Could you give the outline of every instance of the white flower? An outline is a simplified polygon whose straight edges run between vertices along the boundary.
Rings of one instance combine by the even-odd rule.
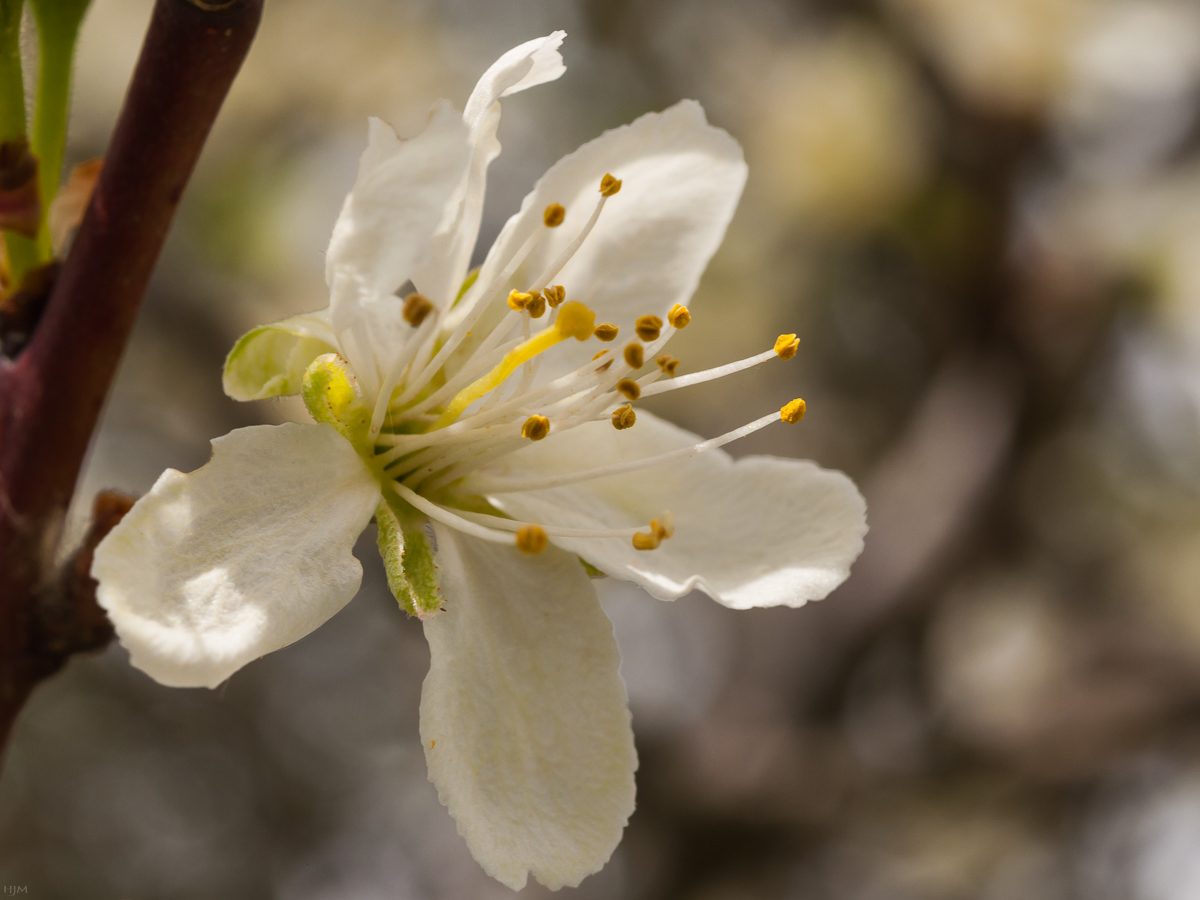
[[[391,587],[405,610],[422,617],[432,656],[421,704],[421,730],[430,776],[477,860],[496,879],[520,889],[529,873],[547,886],[575,885],[609,858],[633,809],[636,759],[617,649],[583,564],[636,583],[659,598],[674,599],[697,587],[731,608],[800,604],[826,595],[845,578],[865,535],[864,503],[849,479],[806,462],[759,457],[736,462],[716,447],[779,419],[803,415],[800,401],[706,443],[629,405],[634,400],[796,353],[793,335],[752,359],[680,378],[662,347],[690,317],[685,307],[733,212],[746,176],[740,147],[689,101],[604,134],[553,166],[506,225],[476,276],[466,272],[480,223],[487,166],[498,153],[499,98],[561,75],[560,31],[505,53],[481,79],[461,116],[442,103],[419,136],[402,142],[378,119],[328,248],[329,309],[254,330],[241,339],[226,362],[225,390],[238,400],[301,392],[317,424],[250,427],[213,441],[213,460],[191,475],[168,470],[95,552],[98,593],[135,665],[168,686],[216,686],[243,665],[310,632],[353,598],[362,574],[351,547],[374,516]],[[401,301],[394,292],[408,280],[420,291]]]

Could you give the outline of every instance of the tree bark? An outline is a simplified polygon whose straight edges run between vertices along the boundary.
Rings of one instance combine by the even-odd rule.
[[[92,200],[34,335],[15,360],[0,358],[0,752],[4,747],[17,714],[36,685],[64,663],[64,650],[47,645],[39,592],[55,578],[51,566],[58,535],[91,438],[146,287],[193,167],[229,88],[248,51],[261,17],[262,0],[158,0]]]

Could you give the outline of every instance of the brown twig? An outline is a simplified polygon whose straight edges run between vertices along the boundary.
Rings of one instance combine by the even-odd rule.
[[[191,171],[228,90],[247,53],[261,16],[262,0],[239,0],[218,4],[178,0],[157,0],[143,47],[93,198],[35,335],[15,361],[0,359],[0,749],[6,742],[14,720],[35,685],[49,673],[55,652],[45,644],[38,594],[51,579],[50,559],[94,428],[150,276]]]

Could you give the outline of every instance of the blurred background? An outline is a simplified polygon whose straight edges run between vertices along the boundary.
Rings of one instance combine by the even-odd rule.
[[[324,306],[323,250],[374,113],[411,135],[439,96],[461,105],[478,75],[509,46],[565,27],[563,79],[507,100],[481,244],[485,248],[541,171],[579,143],[641,114],[692,96],[744,145],[751,170],[745,197],[672,350],[692,370],[755,353],[785,330],[803,337],[799,358],[662,398],[653,409],[709,437],[802,395],[810,412],[801,428],[765,430],[729,449],[810,458],[855,477],[868,499],[870,536],[848,583],[826,601],[798,610],[728,611],[700,595],[665,604],[613,580],[597,583],[621,647],[640,757],[638,808],[610,865],[563,897],[684,900],[1052,900],[1192,900],[1200,883],[1200,3],[1162,0],[269,0],[258,40],[207,148],[146,302],[79,493],[83,505],[102,486],[143,493],[167,465],[189,471],[208,460],[208,440],[236,426],[303,416],[286,402],[236,405],[220,392],[220,363],[236,336],[253,325]],[[419,625],[396,610],[368,534],[359,548],[366,572],[361,595],[315,635],[249,666],[217,691],[166,689],[130,667],[120,648],[73,661],[24,711],[0,783],[0,881],[38,898],[364,900],[509,896],[474,864],[425,775],[416,712],[428,655]],[[151,0],[96,0],[84,26],[68,162],[102,154],[148,18]]]

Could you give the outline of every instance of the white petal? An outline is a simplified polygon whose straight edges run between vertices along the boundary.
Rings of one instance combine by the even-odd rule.
[[[331,317],[337,335],[358,324],[357,338],[370,347],[344,347],[359,377],[372,378],[366,359],[369,352],[386,367],[386,358],[398,348],[411,330],[402,319],[400,302],[391,295],[427,261],[434,232],[445,213],[447,203],[465,171],[470,157],[467,128],[458,113],[444,102],[436,106],[424,131],[407,142],[398,138],[387,123],[371,118],[368,145],[362,156],[355,184],[345,201],[330,240],[325,271],[331,291]]]
[[[536,557],[523,556],[515,547],[486,543],[435,524],[445,611],[424,624],[431,651],[431,668],[423,686],[420,729],[431,779],[475,857],[489,874],[515,890],[524,886],[528,872],[551,889],[576,884],[605,865],[634,807],[635,753],[625,690],[618,674],[619,658],[611,627],[577,558],[552,547]]]
[[[353,597],[361,581],[361,567],[351,550],[379,502],[380,487],[349,443],[328,425],[287,425],[244,427],[212,441],[213,460],[189,475],[169,469],[96,549],[92,573],[99,583],[96,597],[111,619],[134,664],[164,685],[215,687],[247,662],[299,639],[324,622]]]
[[[558,49],[566,32],[556,31],[550,35],[524,43],[506,53],[483,74],[468,100],[463,117],[470,130],[471,162],[447,208],[447,216],[439,227],[430,261],[413,279],[418,288],[444,309],[453,301],[466,274],[477,239],[482,215],[488,165],[499,155],[501,148],[496,136],[501,116],[501,98],[559,78],[566,69]]]
[[[241,337],[227,356],[223,376],[223,387],[227,395],[236,400],[245,401],[300,393],[304,370],[319,355],[335,351],[337,342],[329,323],[328,310],[291,317],[279,322],[254,328]]]
[[[702,108],[695,101],[684,101],[663,112],[645,115],[631,124],[605,133],[555,164],[524,200],[522,208],[506,225],[484,264],[475,290],[481,290],[495,278],[529,237],[540,229],[544,235],[515,279],[515,286],[528,286],[579,232],[600,199],[599,183],[607,172],[624,181],[620,192],[608,200],[594,230],[554,281],[565,286],[568,297],[593,307],[600,321],[613,321],[628,335],[636,318],[649,312],[663,317],[674,303],[686,303],[722,239],[745,183],[746,169],[740,145],[725,132],[707,124]],[[543,211],[552,202],[567,208],[566,222],[554,229],[544,228]]]
[[[736,460],[718,448],[687,459],[628,473],[548,490],[496,495],[490,499],[505,512],[521,520],[577,527],[644,527],[651,518],[673,513],[676,534],[652,551],[636,551],[626,539],[553,539],[557,543],[608,574],[635,582],[659,598],[674,599],[697,587],[728,607],[796,606],[826,596],[848,576],[850,565],[862,550],[866,529],[864,501],[852,482],[841,473],[822,469],[811,462],[758,456]],[[640,458],[696,443],[700,438],[640,410],[634,428],[619,432],[606,423],[588,424],[530,445],[506,461],[510,478],[519,470],[549,475]]]

